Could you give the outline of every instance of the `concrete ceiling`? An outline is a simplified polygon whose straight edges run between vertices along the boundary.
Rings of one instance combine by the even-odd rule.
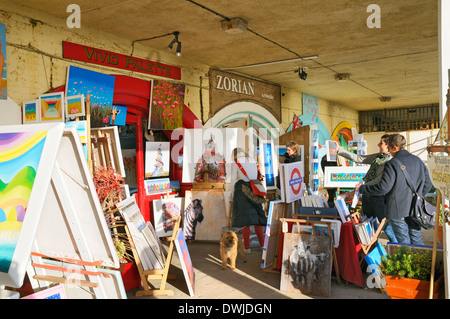
[[[109,32],[131,40],[142,39],[179,31],[183,58],[221,69],[285,60],[298,59],[297,61],[275,63],[228,70],[243,75],[251,76],[359,110],[370,110],[439,103],[438,26],[438,0],[379,0],[375,1],[349,0],[320,1],[314,0],[166,0],[162,1],[150,0],[12,0],[16,3],[66,19],[68,15],[66,9],[71,2],[80,5],[82,25]],[[248,31],[238,34],[229,34],[222,30],[221,21],[236,17],[242,18],[248,22]],[[366,21],[373,12],[366,9],[373,2],[380,7],[381,28],[369,28]],[[156,49],[164,49],[173,37],[169,36],[141,42]],[[336,73],[350,73],[350,80],[338,83],[334,77]],[[308,75],[306,80],[301,80],[298,75],[299,67],[304,67]],[[381,102],[379,97],[391,97],[391,102]],[[299,57],[319,56],[312,60],[300,60]]]

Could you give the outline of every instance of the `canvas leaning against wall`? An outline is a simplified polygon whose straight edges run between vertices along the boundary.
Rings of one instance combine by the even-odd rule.
[[[331,276],[332,264],[331,237],[318,236],[295,233],[285,233],[282,260],[280,290],[318,296],[330,297],[331,293]]]

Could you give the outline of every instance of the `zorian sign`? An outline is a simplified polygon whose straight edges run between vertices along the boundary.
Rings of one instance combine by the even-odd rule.
[[[181,69],[178,67],[142,59],[117,53],[68,42],[63,41],[63,57],[65,58],[101,65],[132,71],[179,80],[181,79]]]

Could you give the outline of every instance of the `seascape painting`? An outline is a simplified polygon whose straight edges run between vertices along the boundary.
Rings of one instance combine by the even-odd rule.
[[[37,132],[0,133],[0,271],[7,273],[10,269],[13,256],[19,237],[23,222],[27,212],[28,207],[28,203],[35,180],[36,174],[41,158],[46,138],[46,131],[41,131]]]
[[[86,101],[89,94],[90,98],[90,107],[91,127],[100,127],[109,125],[111,118],[113,107],[113,99],[115,80],[114,76],[76,67],[69,65],[66,84],[66,97],[83,94]]]

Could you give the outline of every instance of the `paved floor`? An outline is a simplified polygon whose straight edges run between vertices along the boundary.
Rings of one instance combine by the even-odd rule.
[[[128,290],[127,295],[129,299],[183,299],[187,300],[202,299],[391,299],[386,294],[382,294],[379,289],[362,288],[350,283],[346,284],[342,279],[339,285],[335,279],[331,279],[331,298],[326,298],[306,295],[298,293],[291,293],[280,290],[280,274],[264,271],[260,267],[262,253],[260,248],[252,248],[252,253],[247,255],[247,264],[238,257],[236,270],[222,270],[218,243],[204,242],[195,241],[188,244],[188,248],[195,271],[195,295],[191,297],[187,287],[177,253],[173,253],[173,260],[169,273],[176,275],[176,279],[167,281],[166,289],[173,290],[173,296],[134,296],[138,289]],[[159,288],[160,280],[150,280],[151,284]]]

